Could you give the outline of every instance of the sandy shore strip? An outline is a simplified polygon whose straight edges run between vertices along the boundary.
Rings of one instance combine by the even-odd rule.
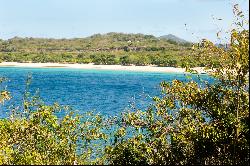
[[[51,63],[27,63],[9,62],[2,62],[1,64],[0,62],[0,67],[21,67],[40,68],[67,68],[84,69],[88,69],[107,70],[134,71],[156,72],[168,72],[185,73],[185,69],[183,68],[167,67],[147,66],[132,66],[112,65],[94,65],[93,63],[87,64],[71,64]],[[205,73],[204,68],[200,67],[196,67],[198,68],[193,68],[200,73]]]

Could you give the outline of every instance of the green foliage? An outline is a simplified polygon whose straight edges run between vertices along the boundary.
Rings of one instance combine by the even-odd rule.
[[[125,134],[132,130],[137,131],[132,134],[123,135],[113,146],[107,148],[107,158],[111,164],[121,164],[125,163],[132,164],[158,164],[169,165],[197,164],[202,165],[213,164],[248,164],[250,155],[249,138],[249,73],[249,31],[244,29],[242,23],[244,18],[238,18],[239,22],[236,22],[239,28],[231,30],[231,41],[229,49],[220,48],[215,46],[212,42],[205,40],[198,47],[196,53],[199,52],[198,57],[203,58],[208,62],[206,67],[211,68],[215,67],[212,60],[215,56],[218,60],[218,66],[212,74],[216,79],[215,83],[211,85],[205,82],[200,85],[193,81],[185,83],[176,79],[171,83],[164,82],[161,84],[162,90],[162,97],[154,97],[155,104],[146,111],[127,112],[120,120],[120,126]],[[240,13],[235,10],[236,16],[244,17]]]
[[[194,58],[187,56],[192,53],[191,44],[181,44],[157,38],[149,35],[135,34],[109,33],[104,35],[96,35],[86,38],[64,39],[52,39],[30,38],[20,38],[16,37],[11,39],[0,42],[0,61],[13,62],[40,62],[44,63],[48,62],[69,63],[89,63],[109,65],[114,65],[118,64],[123,65],[149,65],[151,64],[159,66],[169,66],[176,67],[181,66],[185,57],[190,61],[192,66],[197,66],[201,65],[193,62],[195,62]],[[165,63],[165,56],[168,56],[168,61]]]
[[[1,88],[0,91],[0,104],[5,104],[3,103],[7,100],[10,100],[11,97],[9,92],[4,88]],[[0,86],[2,83],[3,82],[5,81],[5,78],[0,78]]]
[[[92,143],[90,147],[91,141],[99,141],[94,143],[97,147],[103,144],[107,138],[107,135],[100,129],[104,129],[104,125],[105,119],[98,114],[88,113],[81,115],[83,116],[76,115],[67,107],[62,107],[55,103],[54,105],[45,105],[39,97],[38,95],[31,97],[27,90],[24,96],[23,109],[14,109],[8,119],[0,119],[0,164],[37,165],[37,164],[42,165],[62,165],[85,164],[103,164],[103,161],[101,157],[102,149],[94,148]],[[95,160],[92,159],[92,154],[97,153]],[[66,115],[59,118],[59,117],[64,114]]]

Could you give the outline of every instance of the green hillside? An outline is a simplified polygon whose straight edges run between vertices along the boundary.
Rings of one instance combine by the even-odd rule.
[[[191,44],[181,44],[158,38],[151,35],[135,34],[113,33],[106,34],[98,34],[85,38],[63,39],[30,38],[23,38],[17,37],[7,40],[0,40],[0,61],[17,62],[48,62],[71,63],[90,63],[101,64],[142,65],[150,65],[179,67],[184,65],[187,61],[186,57],[192,53]],[[190,63],[194,66],[200,66],[202,64],[189,58]]]

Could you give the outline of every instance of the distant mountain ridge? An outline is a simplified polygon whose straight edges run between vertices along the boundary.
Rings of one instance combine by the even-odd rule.
[[[178,43],[172,40],[160,39],[157,37],[152,35],[110,32],[105,34],[97,34],[83,38],[66,38],[56,39],[50,38],[16,37],[6,40],[0,40],[0,61],[9,62],[22,62],[45,63],[90,63],[106,65],[138,65],[136,66],[155,65],[165,67],[181,67],[185,66],[186,61],[190,62],[191,65],[196,66],[200,66],[205,63],[196,61],[195,57],[191,56],[193,52],[192,47],[192,43]]]
[[[58,41],[62,40],[66,41],[83,39],[98,38],[104,38],[109,37],[114,38],[121,37],[128,40],[132,38],[132,41],[134,38],[138,38],[143,39],[141,38],[148,39],[163,39],[170,40],[174,41],[178,43],[192,43],[190,42],[185,40],[172,34],[165,35],[163,36],[157,37],[153,35],[148,35],[140,33],[124,33],[112,32],[108,32],[110,33],[99,34],[101,33],[90,35],[92,36],[84,37],[66,38],[55,38],[31,37],[20,37],[16,36],[12,38],[8,39],[4,39],[6,40],[0,38],[0,41],[14,40],[18,40],[29,39],[34,40],[38,39],[45,40],[58,40]]]
[[[174,41],[178,43],[190,43],[190,42],[176,36],[172,34],[167,34],[169,35],[160,36],[159,39],[163,39],[170,40]]]
[[[190,45],[186,45],[186,43],[181,43],[181,44],[171,40],[162,40],[157,37],[152,35],[127,33],[121,33],[111,32],[104,34],[95,34],[91,36],[83,38],[73,38],[69,39],[63,38],[59,39],[47,38],[40,38],[26,37],[24,38],[20,37],[16,37],[6,40],[0,40],[0,53],[13,52],[23,52],[36,53],[44,52],[63,53],[68,52],[66,53],[93,52],[100,52],[105,51],[110,53],[113,51],[123,51],[128,52],[133,51],[138,52],[147,51],[161,51],[180,50],[184,50],[189,49]]]

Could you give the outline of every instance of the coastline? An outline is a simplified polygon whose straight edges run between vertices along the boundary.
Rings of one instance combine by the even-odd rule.
[[[183,68],[167,67],[147,66],[138,66],[132,65],[132,66],[112,65],[94,65],[93,63],[87,64],[72,64],[52,63],[27,63],[9,62],[2,62],[1,64],[0,62],[0,67],[19,67],[38,68],[67,68],[84,69],[88,69],[107,70],[128,71],[134,71],[153,72],[163,72],[167,73],[171,72],[182,73],[186,73],[186,70]],[[204,68],[202,67],[197,67],[192,69],[196,70],[199,73],[205,73]]]

